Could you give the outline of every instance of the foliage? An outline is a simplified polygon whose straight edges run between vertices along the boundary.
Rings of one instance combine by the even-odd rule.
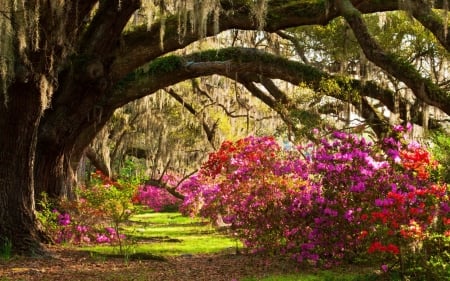
[[[46,193],[42,192],[40,195],[40,199],[37,203],[39,211],[35,212],[39,221],[45,232],[49,234],[51,237],[55,237],[58,232],[59,225],[57,221],[57,215],[54,211],[56,207],[56,203],[51,201]]]
[[[234,142],[224,142],[218,151],[211,154],[201,170],[179,188],[187,196],[183,206],[185,212],[194,215],[198,214],[215,220],[221,214],[248,247],[254,249],[289,254],[298,261],[329,266],[344,260],[353,261],[368,254],[375,261],[382,263],[382,270],[389,273],[393,267],[399,269],[402,274],[406,274],[406,263],[417,253],[426,238],[433,234],[448,235],[449,198],[446,184],[432,182],[428,172],[435,167],[427,151],[414,142],[403,142],[391,137],[376,144],[359,137],[340,132],[334,132],[327,138],[317,138],[316,143],[284,151],[272,137],[250,137]],[[403,127],[396,127],[394,131],[402,135]]]
[[[445,132],[435,132],[431,137],[432,144],[434,144],[431,149],[434,158],[438,161],[439,165],[437,171],[437,177],[447,183],[450,183],[450,152],[449,154],[450,148],[450,135]]]
[[[80,198],[75,201],[70,201],[64,200],[60,202],[59,210],[48,204],[47,197],[43,196],[41,203],[42,210],[39,212],[38,216],[53,236],[57,243],[89,244],[94,243],[100,244],[107,243],[119,246],[120,254],[123,250],[125,236],[121,232],[121,226],[129,217],[132,213],[133,208],[131,199],[135,192],[135,186],[123,182],[120,184],[111,180],[100,172],[98,170],[93,176],[93,184],[90,188],[80,187],[77,191]]]
[[[12,256],[12,244],[10,240],[6,238],[7,239],[0,240],[1,241],[3,241],[1,245],[0,243],[0,260],[9,260]]]
[[[142,181],[146,179],[146,173],[145,168],[146,168],[144,164],[140,163],[139,159],[127,158],[126,158],[122,166],[119,171],[119,178],[118,183],[121,184],[130,184],[134,186],[138,186]],[[95,176],[93,180],[98,182],[99,178],[96,181]]]

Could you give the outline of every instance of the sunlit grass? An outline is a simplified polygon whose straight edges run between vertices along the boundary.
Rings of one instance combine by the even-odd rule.
[[[210,224],[206,221],[198,218],[192,218],[184,216],[178,213],[157,213],[149,212],[136,215],[130,218],[130,224],[123,228],[123,233],[129,238],[125,243],[124,252],[128,254],[143,253],[149,253],[153,255],[164,256],[206,254],[217,253],[225,251],[230,253],[235,251],[236,247],[241,247],[241,243],[231,237],[219,232]],[[86,247],[85,250],[107,255],[118,253],[118,246],[97,245],[97,246]]]

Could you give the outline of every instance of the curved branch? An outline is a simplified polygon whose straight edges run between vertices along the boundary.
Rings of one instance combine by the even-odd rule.
[[[109,177],[111,176],[110,173],[110,171],[105,163],[101,158],[91,146],[88,146],[85,151],[85,154],[86,156],[94,167],[105,175]]]
[[[160,22],[155,23],[151,28],[142,27],[123,35],[122,45],[116,49],[117,58],[113,66],[113,80],[121,79],[128,73],[148,62],[166,53],[182,48],[199,39],[197,34],[189,32],[180,40],[180,36],[178,32],[179,19],[175,15],[165,19],[164,50],[161,50],[159,43]],[[334,6],[334,1],[298,1],[270,0],[268,4],[267,16],[264,27],[265,31],[273,32],[287,28],[305,25],[325,25],[330,21],[340,15]],[[252,18],[247,0],[221,0],[222,12],[219,19],[219,32],[232,29],[253,30],[258,30],[258,23]],[[362,13],[368,13],[398,10],[398,0],[370,0],[364,1],[352,0]],[[214,24],[209,24],[207,29],[206,36],[215,36]],[[189,21],[186,30],[191,30]]]
[[[338,8],[352,29],[355,36],[364,53],[368,59],[397,79],[405,83],[414,93],[417,98],[428,104],[439,108],[450,115],[450,95],[438,87],[429,79],[422,77],[420,73],[408,62],[392,54],[385,52],[370,34],[360,12],[353,6],[350,0],[338,0]]]
[[[364,82],[354,79],[344,79],[339,76],[330,75],[313,67],[301,63],[253,49],[241,48],[226,48],[228,49],[206,51],[185,56],[172,56],[160,58],[148,65],[146,69],[136,72],[121,83],[121,87],[116,90],[107,107],[117,108],[129,101],[143,97],[163,88],[191,78],[216,74],[234,79],[237,75],[242,78],[249,75],[261,75],[266,78],[283,80],[296,85],[304,83],[317,92],[340,99],[344,98],[341,91],[331,91],[325,92],[321,85],[321,81],[331,79],[342,87],[350,87],[362,97],[370,97],[376,99],[393,112],[395,107],[395,93],[378,85],[370,80]],[[271,97],[266,95],[267,103],[272,105],[275,101],[275,96]],[[358,106],[360,98],[354,97],[351,102]],[[255,77],[250,81],[257,81]]]
[[[131,16],[140,6],[140,0],[134,0],[124,1],[116,0],[108,0],[104,1],[100,1],[100,6],[88,28],[81,40],[80,48],[84,54],[104,55],[110,52],[112,48],[118,44],[118,40],[125,26],[128,22]]]
[[[446,31],[448,31],[448,23],[445,22],[440,15],[433,11],[430,5],[430,2],[425,0],[417,0],[415,1],[411,1],[412,7],[412,16],[416,19],[427,29],[434,34],[436,38],[442,45],[447,51],[450,51],[450,34]]]

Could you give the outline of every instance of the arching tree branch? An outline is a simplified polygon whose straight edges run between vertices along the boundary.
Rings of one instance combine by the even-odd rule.
[[[148,62],[168,52],[183,48],[193,42],[198,40],[198,34],[193,34],[188,32],[181,40],[178,31],[178,16],[173,16],[165,19],[164,51],[154,42],[159,42],[160,22],[153,24],[151,28],[142,27],[130,32],[123,36],[122,45],[118,46],[117,51],[117,59],[114,64],[113,71],[113,75],[114,79],[121,79],[128,73]],[[264,27],[265,31],[273,32],[287,28],[305,25],[324,25],[340,15],[337,10],[333,5],[334,1],[298,1],[270,0],[268,4],[266,23]],[[219,32],[232,29],[253,30],[258,30],[258,23],[252,18],[248,1],[244,0],[222,0],[221,5],[223,10],[220,16],[219,23]],[[366,1],[352,0],[358,7],[361,13],[369,13],[386,11],[390,11],[398,9],[398,0],[370,0]],[[209,24],[206,36],[214,36],[214,31],[213,24]],[[186,28],[190,30],[189,21]],[[326,3],[330,3],[328,7]]]
[[[152,93],[161,88],[195,77],[216,74],[235,79],[237,72],[239,80],[252,74],[260,77],[281,79],[296,85],[303,83],[316,91],[339,99],[343,98],[341,91],[324,92],[320,82],[329,79],[344,87],[350,87],[361,96],[375,98],[390,110],[394,111],[395,105],[394,98],[395,94],[391,91],[383,88],[371,81],[362,82],[355,79],[342,79],[342,77],[330,75],[313,67],[305,65],[301,63],[265,53],[254,49],[238,48],[229,48],[220,50],[207,51],[189,55],[183,57],[179,56],[164,57],[149,65],[146,70],[136,73],[126,81],[121,84],[122,86],[115,94],[113,106],[120,106],[123,100],[133,100]],[[274,96],[270,97],[265,94],[260,97],[263,102],[273,105],[276,100]],[[353,104],[358,105],[359,97],[354,97]],[[246,82],[263,80],[254,77]],[[164,71],[160,69],[161,65],[165,66]]]
[[[450,35],[448,32],[448,23],[444,21],[441,15],[439,15],[432,9],[430,5],[430,1],[424,0],[414,0],[416,1],[411,1],[412,15],[417,20],[427,29],[434,34],[436,38],[442,45],[446,50],[450,52]]]
[[[450,115],[450,95],[438,87],[429,79],[422,77],[420,73],[408,62],[383,50],[380,46],[370,34],[360,12],[352,4],[350,0],[338,0],[338,8],[352,29],[355,36],[364,53],[368,59],[394,77],[403,82],[413,91],[416,97],[429,105],[439,108]]]

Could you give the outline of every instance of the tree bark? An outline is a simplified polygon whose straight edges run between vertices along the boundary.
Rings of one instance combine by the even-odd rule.
[[[41,199],[41,195],[44,191],[50,198],[66,198],[71,199],[75,198],[73,187],[76,185],[76,180],[74,167],[71,164],[70,152],[65,152],[64,149],[53,149],[43,145],[40,143],[36,151],[36,159],[35,178],[36,182],[35,187],[36,197],[37,201]]]
[[[34,188],[34,181],[33,172],[38,124],[41,114],[41,94],[39,88],[33,82],[25,83],[16,82],[9,87],[7,94],[8,100],[0,98],[0,131],[2,135],[0,139],[0,191],[0,246],[7,245],[4,243],[11,243],[12,251],[16,253],[31,255],[43,253],[43,248],[39,241],[45,241],[46,237],[40,229],[35,213]]]
[[[112,50],[117,46],[124,27],[135,10],[140,7],[140,0],[133,0],[122,3],[119,10],[119,0],[107,0],[100,3],[98,10],[85,32],[78,41],[80,50],[60,73],[59,78],[60,86],[53,96],[51,108],[47,109],[39,125],[36,159],[36,167],[35,178],[37,179],[36,192],[46,192],[51,198],[74,197],[73,189],[76,183],[76,171],[84,150],[114,112],[115,108],[103,109],[102,101],[111,91],[113,83],[110,77],[110,68],[114,58]]]

